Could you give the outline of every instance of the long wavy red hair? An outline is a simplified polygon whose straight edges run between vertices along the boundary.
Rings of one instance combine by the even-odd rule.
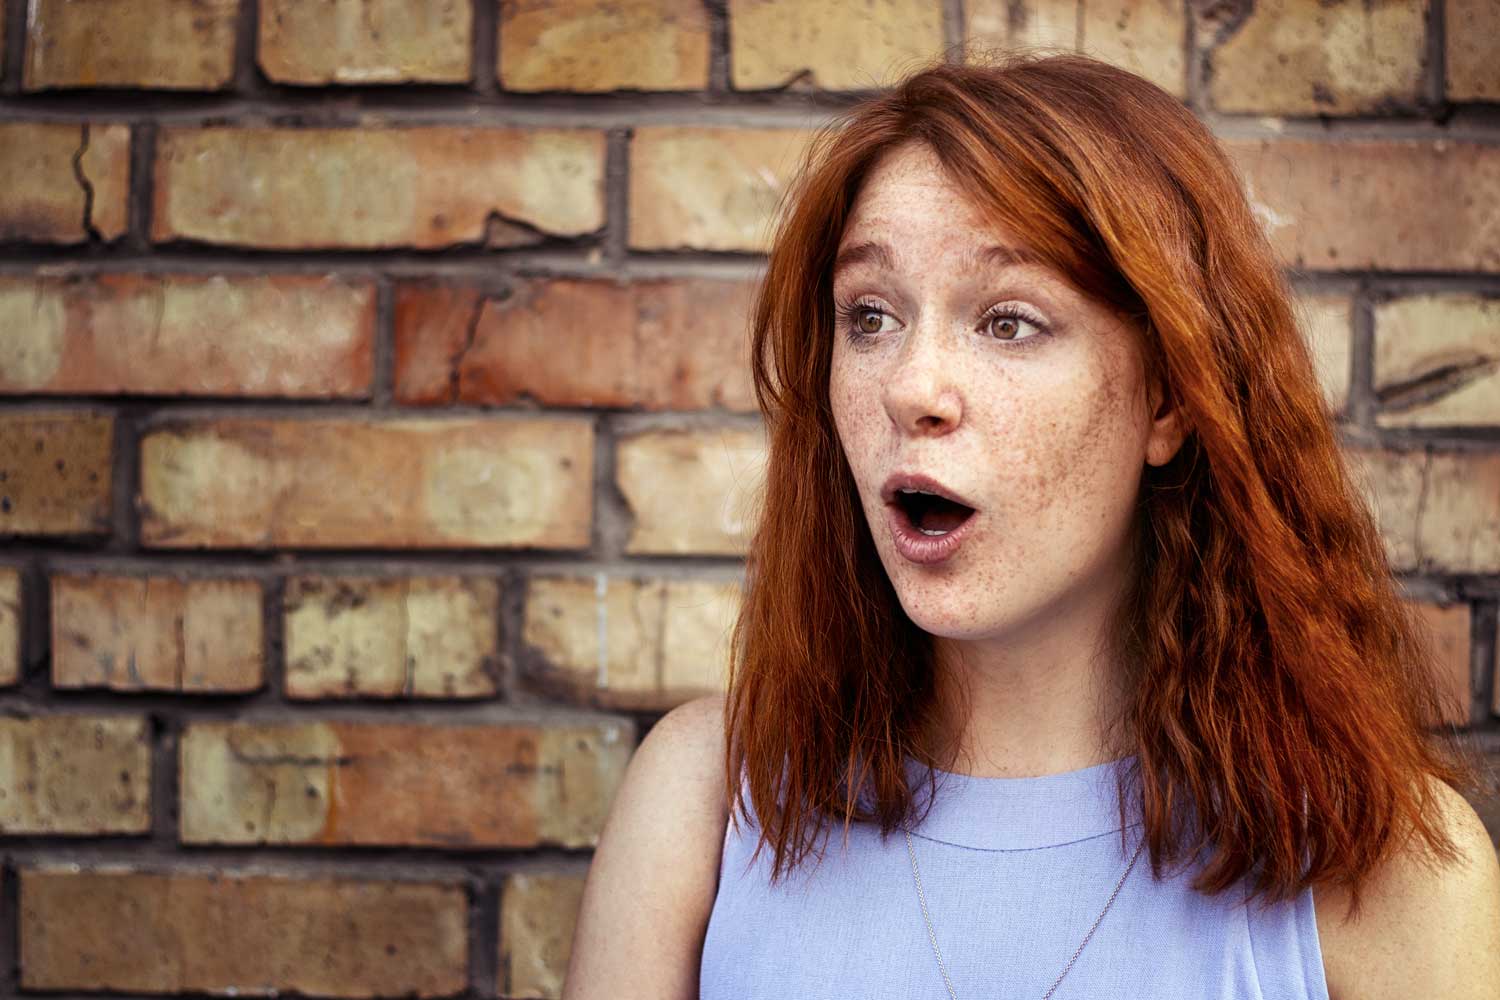
[[[1122,605],[1117,629],[1132,700],[1118,727],[1136,760],[1120,784],[1121,809],[1139,803],[1155,874],[1176,863],[1201,862],[1193,888],[1214,895],[1246,877],[1266,903],[1320,883],[1348,885],[1356,908],[1364,875],[1411,833],[1443,860],[1454,857],[1429,777],[1464,788],[1475,772],[1453,732],[1442,727],[1426,643],[1394,584],[1375,523],[1347,473],[1284,277],[1229,161],[1207,129],[1176,99],[1139,76],[1082,56],[1019,56],[988,66],[931,65],[841,115],[815,134],[785,201],[752,314],[752,375],[769,442],[767,482],[733,641],[725,710],[727,791],[735,813],[744,781],[764,845],[774,848],[773,881],[805,860],[832,822],[877,822],[886,836],[916,810],[902,758],[948,767],[918,736],[936,691],[930,638],[907,618],[877,556],[832,419],[828,397],[832,331],[831,264],[862,179],[885,152],[910,140],[927,144],[970,198],[1088,295],[1138,318],[1149,371],[1186,415],[1191,431],[1172,463],[1144,470],[1133,586]]]

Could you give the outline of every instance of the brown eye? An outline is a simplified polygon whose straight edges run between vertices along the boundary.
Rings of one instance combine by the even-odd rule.
[[[1020,331],[1022,320],[1013,316],[997,316],[992,319],[992,331],[997,338],[1006,340],[1015,339]]]
[[[869,308],[859,309],[856,315],[856,325],[862,333],[872,334],[880,332],[884,314],[879,310]]]

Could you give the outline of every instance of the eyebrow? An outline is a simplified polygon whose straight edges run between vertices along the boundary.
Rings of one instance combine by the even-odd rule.
[[[1041,258],[1028,248],[997,245],[978,250],[967,250],[961,257],[960,266],[964,268],[977,268],[985,265],[1003,267],[1018,266],[1043,263]],[[848,246],[837,255],[832,272],[834,276],[844,269],[863,263],[873,263],[887,270],[895,270],[895,259],[890,247],[884,243],[868,241]]]

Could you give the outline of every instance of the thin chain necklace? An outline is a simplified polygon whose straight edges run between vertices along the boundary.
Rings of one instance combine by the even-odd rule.
[[[1043,996],[1042,1000],[1050,1000],[1060,984],[1089,942],[1098,926],[1113,904],[1124,883],[1133,869],[1145,845],[1144,835],[1127,867],[1112,891],[1104,907],[1063,969]],[[939,969],[951,1000],[957,999],[936,939],[921,882],[909,829],[902,825],[924,920]]]

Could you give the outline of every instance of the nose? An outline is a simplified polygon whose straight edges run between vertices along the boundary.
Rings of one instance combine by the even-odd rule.
[[[886,411],[900,433],[921,436],[940,436],[956,428],[962,417],[962,401],[953,377],[953,359],[944,348],[935,330],[914,328],[884,378],[882,396]]]

